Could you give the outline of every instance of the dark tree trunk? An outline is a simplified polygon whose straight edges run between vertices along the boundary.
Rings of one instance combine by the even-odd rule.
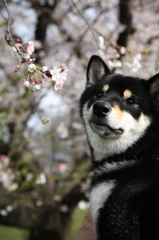
[[[54,240],[52,239],[57,240],[62,240],[62,237],[58,234],[60,233],[49,231],[50,230],[46,230],[34,229],[36,230],[32,230],[30,236],[28,240]]]
[[[53,13],[56,8],[58,1],[56,0],[54,2],[49,4],[47,1],[46,1],[44,6],[42,6],[36,2],[33,3],[32,6],[38,14],[36,15],[38,15],[37,19],[37,23],[35,33],[35,39],[40,41],[42,43],[42,47],[34,51],[36,60],[36,62],[38,62],[40,63],[41,58],[39,52],[41,52],[41,50],[45,50],[46,51],[47,47],[46,49],[45,43],[47,31],[49,25],[54,22],[53,15]]]
[[[39,16],[37,20],[37,24],[35,33],[35,37],[36,39],[42,41],[40,42],[44,43],[46,37],[46,33],[48,25],[50,24],[52,20],[51,15],[51,13],[49,12],[42,12]]]
[[[133,34],[135,30],[134,29],[132,23],[132,19],[131,4],[131,0],[120,0],[119,5],[119,20],[121,24],[125,25],[125,29],[120,33],[118,39],[117,38],[117,43],[121,46],[127,46],[127,43],[129,35]]]
[[[57,5],[58,1],[56,0],[53,1],[49,3],[49,1],[45,1],[44,3],[45,4],[41,6],[38,2],[39,1],[33,1],[32,3],[32,7],[34,8],[38,15],[36,28],[35,35],[35,39],[41,41],[43,43],[45,41],[47,28],[49,24],[53,21],[52,16],[53,13]]]

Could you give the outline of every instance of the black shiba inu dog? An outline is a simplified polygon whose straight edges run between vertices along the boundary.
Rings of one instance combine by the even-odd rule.
[[[93,161],[95,168],[90,195],[90,200],[91,212],[95,228],[96,236],[96,240],[159,240],[159,74],[158,74],[146,81],[138,78],[111,73],[108,67],[100,57],[93,55],[88,64],[86,89],[81,97],[80,104],[80,113],[84,123]]]

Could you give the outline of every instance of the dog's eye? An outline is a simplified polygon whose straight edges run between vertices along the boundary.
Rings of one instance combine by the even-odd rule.
[[[96,93],[96,97],[99,98],[103,97],[104,93],[101,91]]]
[[[135,104],[136,102],[134,98],[131,97],[127,99],[127,103],[130,104]]]

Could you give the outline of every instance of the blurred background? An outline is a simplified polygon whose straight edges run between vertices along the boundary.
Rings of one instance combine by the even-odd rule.
[[[0,139],[0,240],[64,240],[73,239],[77,230],[81,225],[83,217],[89,206],[89,189],[92,170],[89,151],[83,126],[79,114],[78,102],[81,94],[85,87],[87,62],[93,54],[98,54],[105,60],[112,71],[135,76],[147,79],[159,71],[159,2],[154,0],[32,0],[7,0],[8,8],[12,19],[11,26],[11,33],[14,38],[19,38],[23,44],[33,40],[35,47],[34,57],[38,66],[46,66],[50,69],[64,63],[68,71],[67,79],[62,90],[55,91],[51,88],[46,87],[36,91],[24,87],[23,82],[27,67],[25,64],[18,73],[14,73],[14,69],[17,65],[19,60],[17,55],[5,41],[4,38],[8,17],[3,0],[0,4]]]

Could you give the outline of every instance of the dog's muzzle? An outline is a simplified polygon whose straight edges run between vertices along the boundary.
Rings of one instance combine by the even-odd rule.
[[[93,131],[101,136],[118,135],[120,135],[124,132],[122,128],[115,129],[110,126],[107,121],[107,117],[111,111],[112,109],[112,108],[109,103],[104,102],[100,101],[98,101],[94,103],[92,107],[92,113],[93,113],[89,121],[90,126]]]

